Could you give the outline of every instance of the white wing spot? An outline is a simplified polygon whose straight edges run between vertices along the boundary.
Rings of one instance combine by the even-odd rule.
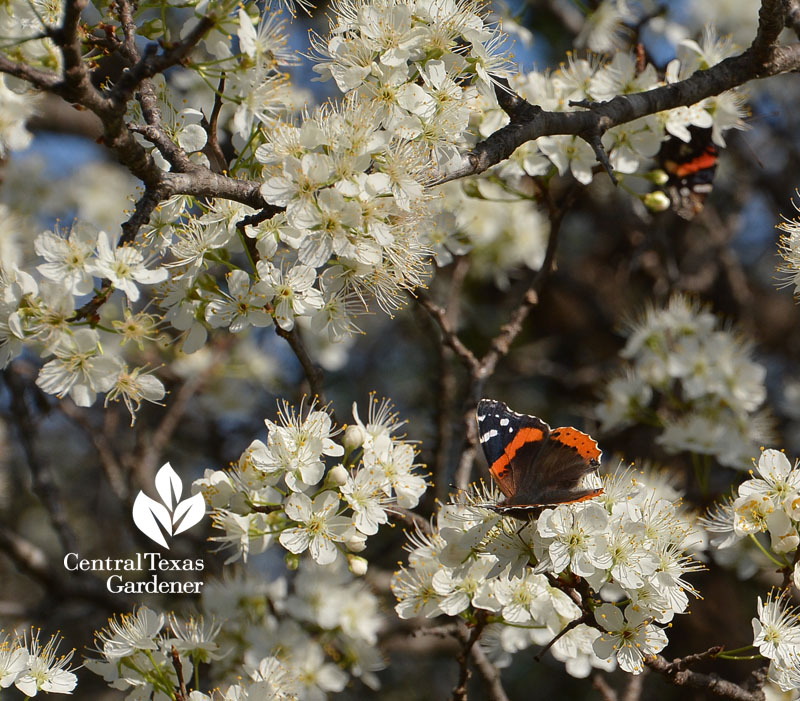
[[[493,429],[481,435],[480,440],[481,443],[485,443],[492,438],[498,436],[498,430]]]
[[[507,426],[510,422],[511,421],[507,418],[504,418],[500,420],[500,425],[503,426]]]
[[[509,433],[513,433],[514,431],[514,427],[509,427]]]
[[[476,418],[479,423],[484,421],[487,417],[485,414],[484,415],[480,415]]]

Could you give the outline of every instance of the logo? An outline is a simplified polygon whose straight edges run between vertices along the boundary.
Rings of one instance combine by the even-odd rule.
[[[205,501],[200,493],[181,501],[183,482],[168,462],[159,469],[155,477],[155,488],[162,502],[159,502],[147,496],[143,491],[139,491],[134,503],[132,513],[134,523],[140,531],[164,548],[169,549],[169,545],[165,536],[170,537],[180,534],[198,523],[205,516]]]
[[[85,558],[75,551],[65,555],[63,562],[65,569],[71,572],[100,572],[106,575],[106,587],[109,592],[117,594],[200,594],[204,581],[190,578],[192,574],[202,572],[205,567],[204,559],[171,559],[157,552],[136,553],[127,557],[101,557]],[[155,487],[161,502],[154,500],[140,491],[135,500],[133,508],[133,521],[139,530],[164,548],[169,549],[168,539],[185,531],[198,523],[205,516],[205,503],[201,494],[181,500],[183,486],[180,478],[167,462],[159,470],[155,478]]]
[[[518,518],[527,519],[531,511],[549,505],[571,503],[590,499],[603,493],[603,489],[583,488],[580,484],[584,476],[594,472],[599,466],[602,453],[596,441],[586,434],[572,427],[552,428],[540,418],[515,412],[502,402],[484,399],[479,402],[477,412],[480,441],[489,465],[491,475],[505,498],[493,507],[496,511]]]

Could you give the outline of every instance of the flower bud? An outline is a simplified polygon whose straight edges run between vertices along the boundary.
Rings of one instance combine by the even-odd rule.
[[[297,570],[299,568],[300,560],[300,556],[296,554],[290,553],[285,554],[285,559],[286,565],[288,570],[293,571]]]
[[[642,200],[646,207],[652,211],[657,212],[664,211],[670,207],[671,202],[668,196],[663,191],[659,190],[646,194],[642,199]]]
[[[345,542],[346,547],[352,552],[362,552],[366,547],[366,536],[354,530],[350,536]]]
[[[355,424],[347,427],[345,431],[343,441],[345,448],[349,451],[357,449],[363,444],[365,437],[365,433],[363,428],[357,424]]]
[[[655,169],[646,174],[645,177],[648,180],[652,182],[656,185],[661,186],[667,183],[669,179],[669,174],[662,169]]]
[[[368,562],[365,558],[358,556],[348,555],[348,562],[350,571],[357,577],[363,576],[366,574],[368,567]]]
[[[338,464],[329,471],[328,476],[329,483],[337,486],[341,486],[347,483],[348,477],[348,471],[342,464]]]

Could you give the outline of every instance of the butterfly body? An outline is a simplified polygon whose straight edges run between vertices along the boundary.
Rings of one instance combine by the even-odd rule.
[[[489,465],[490,473],[504,497],[494,508],[500,513],[524,519],[537,510],[549,505],[578,502],[595,497],[602,493],[603,489],[588,489],[581,486],[582,478],[599,467],[602,454],[596,442],[588,435],[572,427],[552,428],[540,418],[512,411],[505,403],[484,398],[478,403],[477,417],[480,441]]]

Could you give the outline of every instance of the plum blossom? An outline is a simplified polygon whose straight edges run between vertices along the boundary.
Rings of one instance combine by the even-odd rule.
[[[63,284],[74,294],[81,295],[89,293],[93,286],[93,278],[88,269],[88,265],[94,253],[97,242],[98,232],[88,224],[74,223],[66,237],[59,230],[42,232],[34,241],[35,252],[45,259],[45,263],[37,266],[37,270],[45,277]]]
[[[102,231],[98,233],[96,257],[87,264],[86,269],[96,276],[110,280],[114,287],[123,291],[130,302],[135,302],[139,299],[140,293],[136,283],[150,285],[165,281],[168,276],[167,269],[160,267],[148,270],[144,255],[132,245],[114,246],[110,235]]]
[[[55,359],[49,361],[41,368],[36,383],[43,391],[60,397],[68,396],[79,406],[90,406],[94,403],[97,392],[104,392],[111,388],[117,377],[122,366],[118,358],[101,353],[97,331],[89,329],[79,329],[72,334],[64,336],[53,350]]]
[[[667,644],[667,636],[662,629],[651,624],[645,612],[632,605],[626,607],[624,613],[615,605],[607,603],[597,608],[594,613],[596,621],[605,630],[593,643],[594,652],[601,658],[606,659],[613,655],[622,669],[635,675],[644,672],[644,659],[658,654]]]
[[[272,323],[272,318],[266,308],[268,302],[270,298],[269,289],[264,283],[258,282],[253,284],[249,275],[244,270],[234,270],[227,275],[228,293],[212,299],[206,307],[205,316],[207,321],[214,327],[228,327],[232,333],[238,333],[250,326],[261,327],[267,326]]]
[[[321,492],[313,501],[303,493],[293,493],[288,499],[285,507],[287,516],[298,523],[297,527],[290,528],[282,532],[279,537],[281,544],[291,552],[297,554],[304,552],[308,549],[313,559],[321,565],[330,564],[336,560],[339,550],[335,544],[344,542],[352,526],[351,519],[337,515],[340,500],[334,491]]]
[[[14,685],[24,694],[28,697],[36,696],[39,691],[55,694],[71,694],[77,685],[77,677],[68,667],[75,650],[57,657],[57,649],[61,641],[61,637],[53,636],[42,646],[39,640],[40,631],[31,631],[29,641],[26,636],[23,640],[28,657],[25,671],[14,680]]]

